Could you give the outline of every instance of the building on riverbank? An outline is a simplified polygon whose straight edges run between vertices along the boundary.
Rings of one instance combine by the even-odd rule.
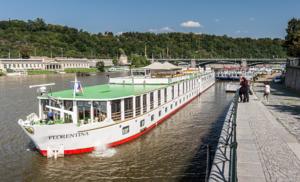
[[[286,87],[291,88],[295,90],[300,91],[300,59],[295,59],[297,60],[289,60],[287,63],[286,69],[285,82]]]
[[[42,57],[32,57],[29,59],[23,59],[19,58],[15,59],[7,59],[9,58],[0,59],[0,69],[4,71],[4,72],[8,72],[12,71],[17,72],[31,70],[45,70],[58,71],[62,71],[67,68],[88,68],[95,67],[97,62],[102,61],[106,67],[112,66],[112,59],[98,59],[76,58],[72,58],[58,57],[54,58]]]

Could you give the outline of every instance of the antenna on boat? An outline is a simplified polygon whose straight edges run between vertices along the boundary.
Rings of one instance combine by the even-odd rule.
[[[49,87],[50,85],[50,92],[52,96],[52,91],[51,86],[52,86],[56,84],[54,83],[48,83],[46,84],[32,85],[29,86],[29,88],[37,88],[38,86],[37,92],[41,94],[41,95],[45,95],[43,94],[47,93],[47,87]]]

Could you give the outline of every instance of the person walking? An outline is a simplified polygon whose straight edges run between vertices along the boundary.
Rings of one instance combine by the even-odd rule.
[[[264,98],[267,102],[268,104],[269,100],[270,90],[270,86],[268,82],[265,82],[264,94]]]

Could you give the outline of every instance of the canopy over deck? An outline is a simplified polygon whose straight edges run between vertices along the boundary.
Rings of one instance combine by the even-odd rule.
[[[153,91],[159,89],[166,87],[168,85],[153,85],[147,84],[143,85],[121,84],[106,84],[102,85],[92,86],[82,88],[84,89],[83,94],[77,95],[73,98],[73,90],[71,89],[62,91],[54,92],[48,95],[56,99],[67,100],[112,100],[116,99],[129,97],[139,95]]]
[[[171,71],[180,70],[183,68],[174,65],[168,62],[161,63],[159,62],[155,62],[143,68],[146,69],[152,70],[157,71],[155,70],[160,71]]]

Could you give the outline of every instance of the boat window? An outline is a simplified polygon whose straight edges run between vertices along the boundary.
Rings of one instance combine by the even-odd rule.
[[[141,113],[141,97],[140,96],[136,96],[135,103],[136,101],[136,116],[140,115]]]
[[[47,115],[47,112],[50,110],[45,106],[49,105],[49,100],[47,99],[41,99],[42,109],[43,113]]]
[[[78,112],[78,118],[81,123],[88,124],[86,123],[90,122],[91,114],[90,116],[91,109],[91,105],[89,101],[79,101],[77,102]]]
[[[144,119],[140,121],[140,127],[143,127],[145,124],[145,120]]]
[[[177,84],[177,96],[180,96],[180,84]]]
[[[107,102],[105,101],[94,101],[93,104],[94,113],[94,117],[95,121],[99,122],[104,120],[105,118],[106,120],[107,114]]]
[[[161,90],[158,90],[158,106],[161,105]]]
[[[121,100],[113,100],[111,103],[111,108],[112,112],[111,110],[112,114],[112,118],[114,121],[118,121],[121,120]]]
[[[126,126],[122,128],[122,133],[123,135],[129,133],[129,126]]]
[[[73,101],[65,100],[64,103],[64,109],[70,111],[74,110],[73,109]]]
[[[151,121],[154,121],[154,115],[155,114],[151,115]]]
[[[166,114],[168,110],[168,109],[166,106],[165,111]]]
[[[172,95],[172,99],[174,99],[174,86],[172,86],[172,91],[171,89]]]
[[[159,118],[161,115],[161,109],[159,112]]]
[[[127,98],[125,99],[124,100],[125,115],[125,119],[130,118],[134,117],[133,116],[133,99],[131,98]]]
[[[165,88],[164,91],[164,101],[166,104],[167,100],[167,88]]]
[[[150,94],[150,109],[153,109],[154,107],[154,94],[152,91]]]
[[[147,110],[147,96],[145,93],[143,96],[143,112],[144,114]]]

